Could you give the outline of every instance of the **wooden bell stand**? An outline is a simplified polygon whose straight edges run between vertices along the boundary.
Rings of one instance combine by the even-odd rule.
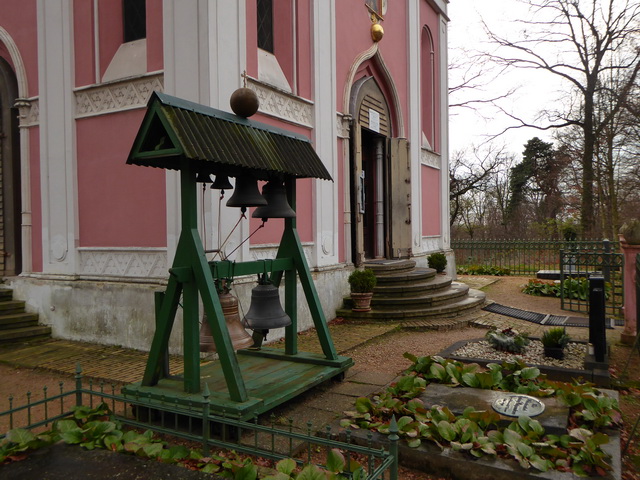
[[[149,399],[152,404],[197,405],[203,400],[202,390],[206,384],[210,393],[209,402],[212,413],[247,419],[264,412],[343,372],[354,364],[351,358],[337,355],[296,228],[296,218],[286,220],[276,259],[233,263],[228,261],[208,262],[197,227],[197,172],[189,160],[182,157],[180,165],[181,189],[181,232],[166,291],[156,293],[156,328],[142,382],[123,387],[123,394]],[[285,297],[284,308],[293,323],[285,329],[285,350],[264,347],[259,350],[242,350],[234,351],[215,286],[215,279],[262,273],[270,271],[273,284],[278,286],[284,276]],[[297,351],[297,281],[299,277],[322,349],[323,355]],[[182,294],[184,374],[176,377],[169,377],[166,366],[169,339]],[[199,339],[199,297],[202,302],[220,360],[204,365],[200,364]],[[295,178],[287,175],[285,183],[289,203],[295,211]]]

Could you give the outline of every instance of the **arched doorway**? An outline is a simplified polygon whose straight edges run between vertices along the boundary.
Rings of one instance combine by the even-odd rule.
[[[390,108],[380,87],[373,76],[364,76],[354,82],[351,93],[350,112],[354,122],[351,130],[350,181],[351,203],[351,257],[357,266],[368,260],[407,257],[411,255],[410,213],[410,173],[406,139],[394,138]]]
[[[22,268],[21,240],[20,149],[18,117],[18,110],[14,106],[18,93],[17,81],[15,73],[7,61],[0,57],[0,276],[11,276],[19,274]]]

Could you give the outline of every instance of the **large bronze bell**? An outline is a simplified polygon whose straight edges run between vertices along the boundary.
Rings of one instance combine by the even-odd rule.
[[[230,293],[218,293],[225,320],[226,326],[228,330],[234,350],[247,348],[253,345],[254,341],[243,326],[240,318],[237,298]],[[200,352],[217,352],[216,348],[206,314],[205,313],[200,330]]]
[[[236,182],[234,192],[225,205],[229,207],[238,207],[243,209],[243,212],[248,207],[252,207],[266,205],[267,201],[259,192],[256,179],[248,176],[236,177]]]
[[[284,186],[281,182],[274,181],[270,181],[262,188],[262,196],[267,200],[267,205],[256,208],[252,215],[253,218],[260,218],[265,221],[269,218],[295,218],[296,214],[287,201],[286,190]]]
[[[254,330],[266,330],[284,327],[291,325],[291,319],[282,308],[279,297],[278,288],[271,284],[265,275],[259,278],[259,284],[252,289],[252,295],[250,307],[244,318],[244,324]]]

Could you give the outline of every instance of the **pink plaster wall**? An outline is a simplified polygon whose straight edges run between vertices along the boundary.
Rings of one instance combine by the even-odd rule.
[[[42,212],[40,187],[41,183],[40,158],[40,136],[39,127],[31,127],[29,130],[29,142],[30,156],[29,160],[30,170],[31,221],[32,225],[32,272],[43,272],[43,262],[42,223]]]
[[[7,32],[16,44],[22,58],[26,71],[28,87],[28,92],[20,93],[28,97],[38,95],[38,83],[37,32],[36,28],[37,24],[37,5],[36,0],[23,0],[19,1],[11,0],[0,0],[0,24]],[[0,53],[13,67],[13,63],[8,54],[7,48],[3,48]]]
[[[166,219],[165,174],[163,169],[126,165],[126,158],[146,110],[140,109],[125,112],[82,119],[77,120],[77,159],[79,226],[79,245],[83,247],[91,246],[138,247],[166,247]]]
[[[257,11],[256,0],[246,0],[246,49],[247,74],[254,78],[258,78],[257,42]]]
[[[422,203],[422,234],[426,236],[441,235],[440,191],[440,171],[422,164],[421,169]]]
[[[95,45],[94,22],[94,4],[92,1],[80,0],[74,0],[73,5],[74,10],[73,17],[74,32],[75,84],[76,87],[98,83],[99,79],[95,79]]]
[[[309,179],[299,179],[296,185],[296,210],[297,228],[301,241],[313,241],[313,235],[313,180]],[[284,224],[284,220],[280,219],[269,219],[264,228],[260,229],[250,240],[251,245],[278,243],[281,238]],[[262,114],[257,114],[251,118],[260,122],[289,130],[309,137],[311,132],[307,129],[296,125],[292,125],[267,116]],[[255,219],[250,217],[254,209],[252,208],[247,215],[250,219],[250,229],[252,233],[262,222],[260,219]]]
[[[426,26],[431,34],[431,38],[433,43],[432,47],[434,52],[434,67],[431,78],[421,78],[422,110],[421,121],[423,122],[422,129],[427,136],[434,151],[439,152],[441,148],[440,141],[442,128],[440,124],[441,100],[439,94],[441,86],[440,78],[441,70],[440,46],[441,42],[440,33],[440,21],[434,9],[426,2],[421,2],[420,9],[420,18],[422,26]],[[432,90],[435,91],[435,105],[429,94]],[[425,67],[424,62],[421,66],[421,74],[426,77]],[[423,62],[430,53],[422,51]],[[424,42],[421,42],[421,49],[425,47]]]
[[[337,56],[336,72],[338,83],[337,110],[343,112],[345,103],[344,92],[344,83],[347,79],[349,70],[358,55],[369,48],[373,43],[370,33],[372,23],[363,2],[336,2]],[[380,53],[389,71],[397,90],[400,103],[399,107],[406,128],[408,128],[407,105],[408,79],[407,56],[408,48],[406,31],[407,27],[407,14],[405,2],[390,2],[385,19],[381,24],[385,33],[379,44]],[[392,102],[388,87],[382,79],[379,71],[373,64],[366,73],[362,69],[354,80],[365,74],[373,74],[387,97],[388,103]],[[397,119],[393,119],[396,126],[393,134],[397,134]]]
[[[162,4],[162,0],[146,0],[146,11],[147,19],[146,23],[147,35],[147,71],[151,72],[163,69],[163,27]]]
[[[312,70],[313,54],[311,23],[311,0],[280,0],[274,3],[274,54],[294,93],[304,98],[311,99],[313,94]],[[258,78],[257,41],[257,11],[256,0],[246,0],[246,10],[247,74],[254,78]],[[293,52],[293,45],[292,41],[295,36],[297,46],[297,52]]]
[[[310,0],[298,0],[297,5],[296,36],[298,45],[297,60],[297,80],[296,91],[299,96],[309,99],[313,99],[313,59],[312,50],[313,52],[312,37],[313,33],[310,27],[311,23],[311,4]]]
[[[123,39],[122,3],[118,1],[108,0],[98,0],[99,18],[99,47],[100,77],[102,78],[113,57],[122,43]]]

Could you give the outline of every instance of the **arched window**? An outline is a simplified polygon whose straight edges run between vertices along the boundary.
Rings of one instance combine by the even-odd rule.
[[[423,143],[432,150],[437,151],[439,147],[436,143],[436,124],[438,105],[436,91],[435,78],[436,62],[433,37],[429,28],[425,25],[422,30],[421,47],[421,112],[423,139]]]

